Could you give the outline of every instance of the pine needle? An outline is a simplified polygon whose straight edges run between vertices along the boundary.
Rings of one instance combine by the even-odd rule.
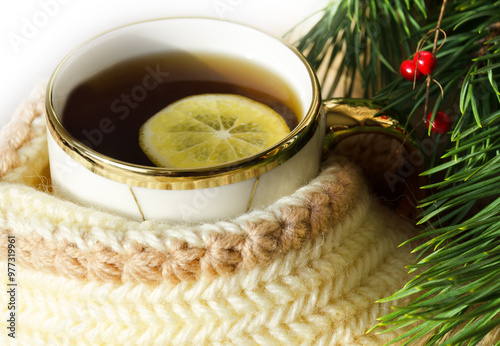
[[[417,223],[423,226],[421,234],[404,244],[415,242],[416,262],[408,265],[410,272],[420,272],[399,291],[381,301],[388,302],[411,296],[413,301],[380,318],[380,324],[372,328],[376,333],[381,325],[389,331],[401,328],[409,329],[393,341],[404,345],[424,339],[427,345],[477,345],[492,330],[500,325],[500,97],[498,82],[500,75],[500,1],[482,0],[453,0],[433,2],[401,0],[367,1],[341,0],[332,2],[323,10],[321,20],[296,44],[316,70],[322,63],[334,76],[331,88],[323,90],[326,96],[352,97],[355,75],[361,80],[365,97],[396,110],[401,115],[398,120],[420,145],[425,157],[428,196],[419,203],[421,214]],[[420,81],[414,86],[397,74],[400,63],[414,55],[420,43],[421,49],[434,50],[438,59],[438,66],[428,81]],[[449,133],[438,136],[429,132],[423,121],[427,106],[434,111],[443,110],[453,118],[453,125]],[[342,79],[347,83],[343,94],[339,94]],[[430,82],[435,79],[442,88]]]

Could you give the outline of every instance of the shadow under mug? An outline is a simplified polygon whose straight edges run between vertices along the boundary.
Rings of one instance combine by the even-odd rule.
[[[343,139],[352,135],[378,132],[396,138],[406,147],[412,144],[397,130],[397,124],[388,118],[376,118],[376,107],[367,103],[360,104],[342,100],[321,101],[319,84],[314,72],[300,53],[282,40],[250,27],[230,22],[205,18],[166,18],[130,24],[107,32],[88,41],[75,49],[58,65],[49,82],[46,102],[49,156],[53,193],[79,203],[139,220],[204,221],[232,218],[255,208],[267,206],[281,197],[291,193],[317,175],[326,146],[332,148]],[[109,67],[126,60],[150,54],[188,52],[192,54],[214,53],[246,60],[264,67],[284,81],[299,100],[299,123],[288,135],[271,147],[250,157],[222,165],[192,169],[169,169],[127,163],[99,153],[77,140],[62,125],[63,111],[71,91],[88,78]]]

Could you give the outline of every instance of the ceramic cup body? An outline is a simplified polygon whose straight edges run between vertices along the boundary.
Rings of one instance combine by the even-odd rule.
[[[289,194],[315,176],[319,168],[325,130],[325,121],[320,99],[317,79],[305,60],[298,52],[279,39],[255,29],[235,23],[205,18],[169,18],[136,23],[115,29],[90,40],[73,51],[59,65],[50,79],[47,96],[48,142],[52,184],[54,193],[81,204],[113,212],[139,220],[208,221],[235,217],[253,208],[266,206],[283,196]],[[299,104],[299,124],[289,135],[272,147],[251,157],[221,166],[208,169],[179,170],[140,166],[116,160],[101,154],[75,139],[62,125],[63,110],[71,91],[88,78],[105,69],[125,60],[145,55],[182,52],[193,55],[210,53],[243,59],[266,68],[285,82],[295,95]]]

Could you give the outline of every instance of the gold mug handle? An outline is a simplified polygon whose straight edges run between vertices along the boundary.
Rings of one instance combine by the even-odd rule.
[[[414,219],[417,215],[417,203],[426,195],[421,188],[427,182],[421,175],[424,169],[424,162],[423,157],[416,144],[393,117],[393,112],[380,112],[381,106],[371,101],[363,99],[354,99],[332,98],[323,102],[326,117],[327,131],[324,144],[325,159],[331,153],[339,154],[348,158],[359,166],[367,182],[375,194],[400,214],[406,217]]]

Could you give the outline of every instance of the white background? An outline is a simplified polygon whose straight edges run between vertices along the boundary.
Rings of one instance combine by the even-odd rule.
[[[20,0],[4,2],[0,9],[0,128],[8,121],[17,106],[28,97],[31,90],[38,84],[47,79],[56,66],[70,50],[93,36],[117,26],[141,20],[163,17],[182,16],[200,16],[224,19],[238,22],[257,27],[274,35],[281,36],[306,17],[324,7],[328,0]]]

